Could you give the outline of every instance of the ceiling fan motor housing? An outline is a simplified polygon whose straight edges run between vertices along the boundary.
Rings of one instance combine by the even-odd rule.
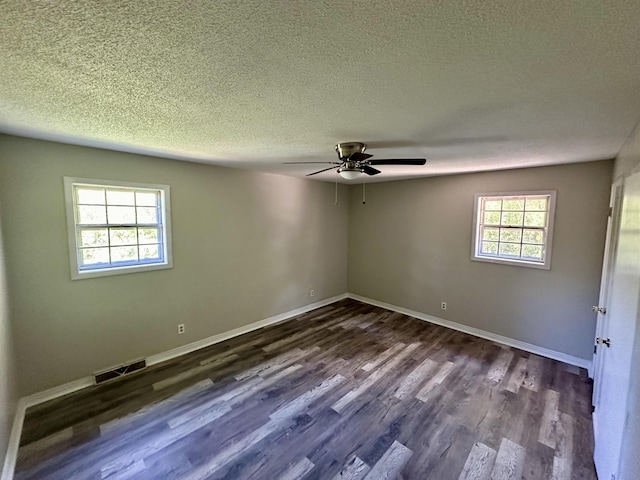
[[[341,161],[350,157],[354,153],[364,153],[366,146],[364,143],[358,142],[346,142],[344,143],[338,143],[336,146],[336,151]]]

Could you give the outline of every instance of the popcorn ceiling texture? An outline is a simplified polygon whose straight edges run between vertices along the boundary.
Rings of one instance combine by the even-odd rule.
[[[0,132],[302,176],[316,167],[280,165],[284,161],[335,161],[334,144],[340,141],[365,141],[377,158],[424,156],[430,160],[427,167],[387,167],[375,180],[614,158],[640,116],[640,1],[551,0],[523,1],[353,1],[112,1],[56,2],[9,0],[0,3]],[[338,176],[330,172],[317,177],[332,180]]]

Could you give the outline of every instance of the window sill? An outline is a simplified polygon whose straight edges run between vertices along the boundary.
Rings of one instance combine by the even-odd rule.
[[[133,265],[119,267],[115,267],[77,272],[71,271],[71,280],[79,280],[100,277],[136,273],[140,272],[165,269],[169,269],[173,267],[172,261],[170,259],[168,262],[155,264]]]
[[[537,269],[550,270],[551,268],[550,262],[542,263],[529,262],[524,260],[506,259],[501,258],[497,257],[484,257],[475,255],[471,257],[471,261],[475,261],[515,266],[533,268]]]

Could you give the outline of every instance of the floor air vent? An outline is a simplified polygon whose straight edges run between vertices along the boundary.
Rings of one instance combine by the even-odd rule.
[[[128,364],[123,365],[101,372],[95,374],[94,376],[96,385],[102,383],[112,379],[121,377],[131,373],[142,369],[146,367],[146,360],[142,359]]]

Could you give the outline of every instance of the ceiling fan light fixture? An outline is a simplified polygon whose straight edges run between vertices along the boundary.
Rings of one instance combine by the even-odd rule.
[[[342,168],[337,171],[339,172],[340,176],[347,180],[353,180],[360,177],[363,173],[364,172],[360,169],[354,168]]]

